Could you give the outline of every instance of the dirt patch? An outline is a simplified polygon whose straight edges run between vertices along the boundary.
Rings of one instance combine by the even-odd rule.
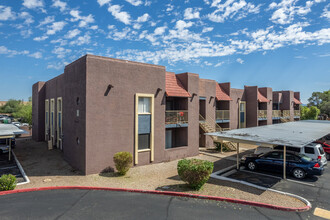
[[[69,164],[64,161],[62,152],[58,150],[47,150],[47,144],[42,142],[35,142],[31,140],[17,140],[17,146],[15,150],[16,155],[29,178],[31,182],[17,187],[17,189],[38,187],[59,186],[84,186],[111,187],[152,190],[175,191],[225,197],[265,203],[282,206],[295,207],[301,207],[305,205],[299,200],[277,193],[259,190],[254,188],[239,184],[213,179],[211,178],[200,191],[191,191],[180,179],[177,174],[176,166],[178,161],[173,161],[169,162],[131,168],[126,176],[119,176],[109,168],[105,173],[84,176],[72,168]],[[220,153],[214,152],[211,156],[201,154],[193,158],[208,160],[217,163],[217,169],[225,168],[230,164],[235,164],[235,152]],[[253,147],[249,146],[245,146],[241,148],[252,149]]]

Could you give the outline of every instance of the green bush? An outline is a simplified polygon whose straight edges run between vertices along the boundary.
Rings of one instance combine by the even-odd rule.
[[[114,159],[115,166],[117,170],[120,175],[125,175],[128,171],[129,169],[132,165],[133,158],[131,153],[127,152],[119,152],[115,154],[113,159]]]
[[[212,162],[204,160],[194,159],[184,159],[179,161],[177,167],[178,173],[180,177],[183,181],[187,182],[190,187],[195,190],[199,190],[208,180],[213,170],[214,166]]]
[[[0,178],[0,191],[14,190],[16,186],[16,177],[10,174],[6,175],[2,175]]]

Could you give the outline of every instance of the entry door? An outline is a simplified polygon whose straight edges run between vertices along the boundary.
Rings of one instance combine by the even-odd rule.
[[[50,135],[52,142],[53,147],[55,144],[55,117],[54,113],[55,107],[55,100],[53,99],[51,99],[50,104],[51,113],[50,116]]]
[[[60,97],[58,98],[57,99],[57,149],[58,147],[61,151],[62,149],[62,136],[63,132],[61,131],[63,130],[62,127],[62,98]]]
[[[241,101],[239,104],[239,128],[245,128],[246,126],[246,103],[245,101]]]
[[[166,148],[167,149],[172,148],[172,130],[166,130],[166,141],[165,139],[166,143],[165,149]]]
[[[49,139],[50,134],[48,133],[50,133],[49,128],[49,101],[47,98],[45,101],[45,141],[48,141]]]

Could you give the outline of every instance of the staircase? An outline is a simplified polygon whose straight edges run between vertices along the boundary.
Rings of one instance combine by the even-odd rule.
[[[205,119],[201,114],[199,117],[199,124],[202,129],[205,133],[209,133],[218,132],[224,131],[224,129],[219,126],[212,118],[208,117]],[[225,143],[230,150],[236,150],[237,148],[236,144],[233,143],[228,141],[222,141],[216,136],[211,136],[213,142],[218,143]]]

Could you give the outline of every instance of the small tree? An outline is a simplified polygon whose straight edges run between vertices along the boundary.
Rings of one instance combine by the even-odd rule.
[[[187,183],[191,188],[195,190],[199,190],[208,180],[213,170],[214,166],[212,162],[204,160],[194,159],[184,159],[179,161],[177,167],[178,173],[181,179]]]
[[[29,102],[26,104],[22,104],[19,110],[18,111],[13,113],[12,115],[16,118],[20,118],[21,120],[21,122],[29,123],[31,126],[32,122],[32,104],[33,103]]]
[[[0,191],[14,190],[16,186],[16,177],[10,174],[6,175],[7,174],[0,176]]]
[[[117,170],[120,175],[125,175],[128,171],[132,165],[133,159],[132,154],[128,152],[119,152],[115,154],[113,159],[114,159],[115,166]]]
[[[316,120],[319,114],[320,114],[320,110],[317,107],[313,106],[309,107],[305,106],[302,106],[301,109],[301,119],[304,120]]]

